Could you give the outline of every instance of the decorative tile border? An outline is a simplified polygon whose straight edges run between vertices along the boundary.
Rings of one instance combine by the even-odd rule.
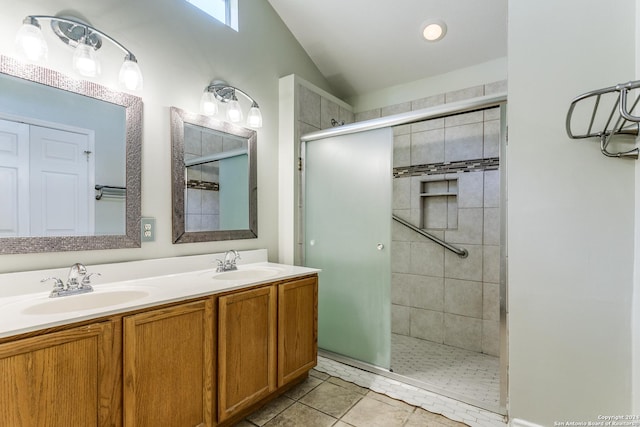
[[[437,163],[397,167],[393,169],[393,178],[429,175],[437,175],[451,173],[456,173],[497,170],[499,169],[499,157],[469,160],[451,162]]]
[[[191,189],[196,189],[214,191],[219,191],[219,184],[220,183],[197,180],[188,180],[186,186],[186,188]]]
[[[464,423],[472,427],[507,427],[507,421],[505,416],[484,410],[422,389],[388,378],[343,364],[327,358],[318,356],[318,364],[314,369],[367,388],[371,390],[422,408],[433,413],[440,414],[452,420]]]

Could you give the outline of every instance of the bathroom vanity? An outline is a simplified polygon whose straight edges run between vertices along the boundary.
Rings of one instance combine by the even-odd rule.
[[[237,271],[216,273],[210,265],[215,255],[154,260],[90,267],[90,271],[101,272],[102,276],[93,293],[45,300],[47,292],[19,294],[0,298],[0,425],[23,426],[37,425],[62,426],[223,426],[235,423],[267,401],[281,394],[304,379],[317,359],[317,336],[318,270],[266,262],[266,250],[242,253],[243,258],[265,260],[240,264]],[[5,289],[9,280],[23,280],[51,272],[31,272],[0,275],[0,288]],[[134,279],[106,283],[106,277],[125,277],[128,270]],[[155,275],[144,277],[143,270],[154,271]],[[73,298],[78,302],[72,310],[69,305]],[[208,264],[208,269],[196,269]]]

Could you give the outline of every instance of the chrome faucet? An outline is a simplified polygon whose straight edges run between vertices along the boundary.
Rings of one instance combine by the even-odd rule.
[[[70,289],[76,289],[82,287],[82,281],[87,273],[86,267],[82,264],[78,263],[74,263],[70,268],[68,275],[67,288]],[[81,281],[77,280],[82,277]]]
[[[92,292],[93,288],[90,284],[90,277],[94,275],[101,275],[98,273],[93,273],[87,274],[87,269],[82,263],[75,263],[70,268],[68,275],[67,283],[65,285],[60,278],[52,277],[46,278],[40,281],[45,282],[50,280],[54,280],[54,286],[49,296],[52,298],[56,297],[65,296],[83,293]]]
[[[223,272],[228,271],[237,270],[237,266],[236,264],[237,260],[241,259],[240,255],[239,255],[238,251],[234,250],[230,250],[225,253],[224,260],[216,259],[217,265],[216,272]]]

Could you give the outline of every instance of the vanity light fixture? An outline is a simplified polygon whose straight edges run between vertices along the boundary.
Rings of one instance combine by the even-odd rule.
[[[94,77],[100,74],[100,62],[95,52],[102,46],[103,39],[109,40],[126,54],[119,75],[119,84],[128,90],[133,91],[143,90],[143,78],[135,55],[116,40],[86,23],[74,18],[39,15],[30,15],[23,20],[23,24],[16,36],[16,43],[18,51],[31,61],[36,62],[47,58],[48,48],[41,30],[40,20],[50,20],[52,31],[66,44],[74,48],[72,67],[81,75],[87,77]]]
[[[443,21],[439,20],[432,20],[425,22],[422,26],[422,34],[423,38],[427,41],[433,42],[441,40],[446,34],[447,30],[447,26]]]
[[[254,128],[262,128],[262,116],[257,102],[245,92],[235,87],[229,85],[223,81],[215,80],[205,88],[200,103],[200,110],[202,115],[215,115],[218,111],[218,101],[222,103],[226,104],[226,117],[229,122],[237,123],[243,120],[243,113],[237,98],[238,93],[242,95],[252,102],[251,106],[247,115],[247,126]]]

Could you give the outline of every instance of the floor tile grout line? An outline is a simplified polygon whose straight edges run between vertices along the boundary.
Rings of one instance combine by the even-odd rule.
[[[325,383],[328,383],[345,389],[351,391],[350,389],[341,385],[329,381],[333,378],[338,378],[333,376],[330,376],[324,380],[319,384],[315,387],[307,392],[303,395],[296,401],[307,406],[311,408],[319,411],[325,414],[333,417],[333,415],[327,413],[317,408],[311,406],[299,400],[304,397]],[[343,417],[361,401],[367,394],[361,394],[355,391],[353,392],[360,395],[356,401],[339,417],[338,416],[336,422],[341,421]]]
[[[311,409],[320,412],[337,420],[331,425],[334,425],[344,417],[365,395],[360,395],[357,401],[352,404],[341,416],[337,417],[307,403],[301,400],[319,387],[325,383],[329,383],[342,388],[349,391],[349,389],[338,384],[332,383],[328,381],[332,378],[337,378],[330,376],[328,378],[322,379],[312,375],[313,374],[309,374],[309,376],[318,379],[320,383],[308,390],[303,394],[297,398],[292,398],[284,394],[282,395],[291,399],[294,403],[298,403]],[[288,409],[291,405],[279,412],[273,417],[266,422],[265,425],[269,422]],[[304,383],[305,382],[301,382],[300,385]]]
[[[280,411],[260,426],[247,418],[251,416],[251,414],[243,419],[257,427],[261,427],[267,424],[288,409],[289,407],[298,402],[302,404],[299,400],[315,389],[327,380],[329,378],[323,379],[325,380],[315,377],[313,377],[320,381],[320,383],[314,387],[309,390],[298,398],[293,398],[287,395],[293,388],[279,396],[275,399],[268,402],[257,409],[254,413],[259,411],[271,404],[273,402],[281,397],[286,397],[294,402],[290,405]],[[301,382],[295,387],[302,385],[306,380]],[[307,379],[313,375],[309,374]]]
[[[350,406],[348,410],[344,412],[341,416],[337,417],[311,405],[304,402],[298,401],[296,402],[298,403],[312,409],[322,413],[336,419],[336,422],[341,421],[344,416],[365,396],[360,396],[356,402],[354,404]]]

